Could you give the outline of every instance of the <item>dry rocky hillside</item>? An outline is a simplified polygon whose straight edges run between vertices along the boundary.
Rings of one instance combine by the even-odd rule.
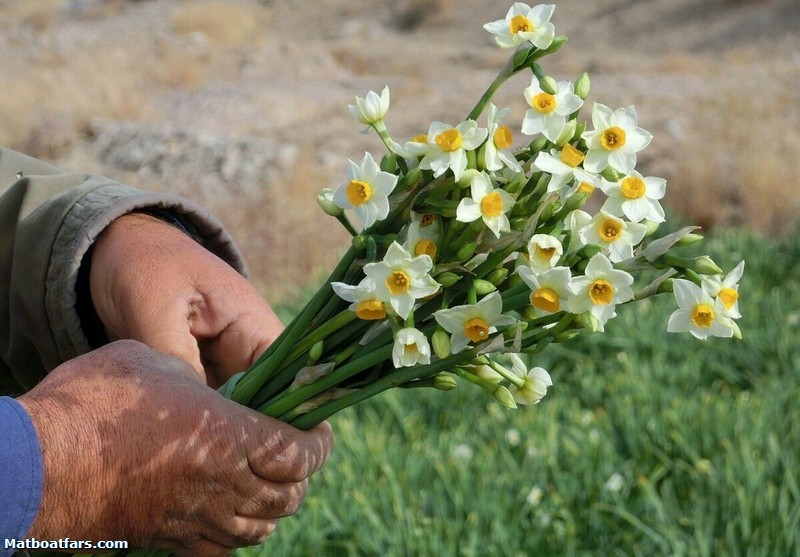
[[[168,189],[196,199],[218,213],[240,241],[259,285],[274,299],[292,293],[315,269],[328,267],[348,238],[317,210],[314,199],[317,189],[342,182],[347,158],[360,158],[364,150],[381,153],[376,137],[360,134],[346,107],[356,94],[390,85],[393,100],[387,123],[398,140],[425,131],[431,119],[454,122],[464,117],[509,54],[496,47],[481,24],[504,16],[510,3],[475,0],[247,0],[179,1],[154,0],[0,0],[0,142],[73,170],[98,172],[149,189]],[[800,213],[800,133],[800,1],[794,0],[557,0],[553,24],[571,40],[559,54],[543,62],[545,69],[556,78],[573,80],[584,70],[591,74],[593,88],[591,98],[614,107],[636,104],[641,124],[656,136],[639,165],[644,173],[668,178],[668,203],[705,227],[751,225],[769,234],[789,232]],[[512,118],[521,119],[526,107],[521,91],[530,77],[514,78],[497,96],[497,103],[512,108]]]

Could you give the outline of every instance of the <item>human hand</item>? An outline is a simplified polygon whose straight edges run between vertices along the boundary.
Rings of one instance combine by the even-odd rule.
[[[230,401],[204,385],[194,369],[184,361],[153,350],[136,341],[125,340],[113,343],[56,367],[38,386],[18,399],[31,416],[43,449],[45,480],[41,508],[28,536],[44,539],[127,540],[134,547],[162,547],[180,555],[204,557],[231,555],[233,548],[257,544],[273,531],[279,518],[294,513],[304,498],[307,480],[327,459],[332,447],[332,434],[326,423],[305,433]]]
[[[133,213],[119,218],[107,227],[95,243],[92,255],[90,286],[93,304],[111,340],[127,338],[138,340],[160,351],[177,356],[192,364],[210,386],[217,387],[238,371],[244,371],[275,340],[283,327],[266,302],[249,282],[226,263],[173,226],[148,215]]]

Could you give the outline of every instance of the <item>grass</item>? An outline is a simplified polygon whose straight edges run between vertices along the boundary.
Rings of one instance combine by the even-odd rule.
[[[550,347],[537,362],[551,371],[555,385],[540,405],[509,412],[467,386],[450,393],[395,391],[334,416],[337,445],[332,460],[312,481],[306,503],[297,516],[282,521],[275,535],[263,547],[239,550],[239,557],[314,555],[350,556],[393,555],[493,556],[554,555],[800,556],[800,396],[800,346],[796,340],[800,331],[800,242],[796,233],[774,241],[740,231],[711,238],[706,247],[724,268],[731,268],[742,256],[748,258],[741,298],[743,341],[712,339],[704,343],[664,332],[672,304],[670,299],[624,308],[605,333]]]

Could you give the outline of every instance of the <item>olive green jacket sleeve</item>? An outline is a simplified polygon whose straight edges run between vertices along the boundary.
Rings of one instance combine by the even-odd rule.
[[[66,173],[50,165],[7,149],[0,148],[0,394],[18,394],[33,387],[50,369],[91,349],[78,313],[76,287],[83,259],[102,230],[115,219],[133,211],[160,210],[176,216],[190,227],[200,243],[244,274],[244,264],[231,238],[218,221],[201,207],[174,195],[142,192],[97,175]]]

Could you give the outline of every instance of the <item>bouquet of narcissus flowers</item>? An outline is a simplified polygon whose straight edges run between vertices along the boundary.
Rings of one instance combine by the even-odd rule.
[[[528,368],[520,354],[533,354],[584,331],[603,331],[620,306],[672,291],[678,306],[665,326],[669,332],[689,332],[698,338],[739,336],[738,285],[744,263],[726,275],[707,256],[688,258],[673,253],[677,247],[701,240],[692,226],[648,242],[666,218],[660,202],[666,191],[666,180],[636,171],[637,154],[647,148],[653,136],[639,125],[635,107],[611,108],[597,102],[585,107],[591,83],[585,73],[574,82],[553,80],[540,66],[540,59],[561,49],[567,38],[555,34],[552,5],[514,4],[504,18],[484,25],[500,47],[515,51],[462,123],[431,122],[425,134],[401,143],[391,137],[385,121],[390,105],[389,88],[360,97],[348,108],[356,119],[376,132],[387,150],[380,158],[369,153],[348,162],[346,181],[336,190],[323,190],[317,198],[322,210],[339,220],[353,236],[352,245],[322,287],[254,366],[224,387],[229,398],[302,428],[309,428],[342,409],[394,387],[454,388],[459,379],[478,385],[507,407],[538,402],[552,383],[548,372],[539,367]],[[493,94],[513,73],[531,70],[531,84],[521,92],[530,108],[514,122],[508,109],[491,104]],[[590,197],[601,197],[595,215],[581,210]],[[583,110],[589,113],[589,124],[579,118]],[[513,126],[526,139],[521,144]]]
[[[698,338],[739,336],[738,285],[744,262],[725,275],[708,256],[682,257],[674,252],[681,246],[702,240],[692,226],[652,239],[666,217],[660,202],[666,191],[666,180],[636,171],[637,155],[651,144],[652,135],[640,126],[634,106],[612,108],[596,102],[587,107],[590,83],[586,73],[571,81],[558,81],[546,74],[539,62],[566,44],[550,21],[555,6],[515,3],[504,18],[484,25],[500,47],[514,49],[508,61],[462,123],[430,122],[427,133],[400,143],[391,137],[385,121],[390,105],[389,88],[360,97],[348,108],[356,119],[376,132],[387,150],[379,157],[369,153],[347,163],[346,180],[337,190],[322,190],[317,200],[325,213],[339,220],[354,238],[330,277],[255,364],[222,387],[227,397],[300,428],[310,428],[342,409],[395,387],[430,387],[448,391],[464,381],[478,386],[508,408],[538,403],[553,382],[542,367],[529,368],[523,354],[534,354],[585,331],[603,332],[621,306],[672,291],[677,307],[665,325],[668,332],[688,332]],[[494,93],[511,75],[530,70],[531,83],[520,92],[530,107],[517,117],[490,102]],[[597,199],[595,215],[582,210],[590,197]]]

